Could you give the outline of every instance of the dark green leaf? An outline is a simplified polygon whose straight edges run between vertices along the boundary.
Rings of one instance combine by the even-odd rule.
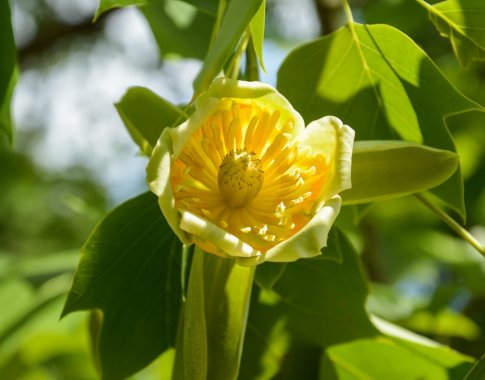
[[[465,380],[483,380],[485,377],[485,353],[474,366],[464,379]]]
[[[425,53],[408,37],[394,28],[384,25],[367,25],[351,24],[329,35],[297,48],[285,60],[278,73],[278,88],[300,112],[307,122],[329,114],[337,116],[354,129],[358,140],[381,139],[400,139],[455,152],[454,143],[444,121],[446,116],[474,109],[484,110],[481,106],[466,98],[451,85]],[[450,179],[433,190],[434,194],[464,217],[463,188],[461,175],[458,170]]]
[[[191,4],[196,7],[200,10],[209,14],[215,17],[217,14],[219,0],[181,0],[187,3]]]
[[[328,241],[328,246],[323,250],[342,252],[342,263],[323,259],[322,256],[311,259],[299,260],[293,263],[287,263],[284,272],[273,285],[272,294],[277,300],[282,312],[287,316],[291,329],[300,336],[318,345],[323,346],[364,336],[374,335],[375,331],[370,322],[364,307],[368,289],[366,280],[363,275],[361,265],[353,248],[339,230],[333,229]],[[268,265],[283,265],[279,264],[268,263]],[[261,276],[257,271],[256,276]]]
[[[17,80],[16,57],[16,51],[12,28],[10,10],[8,1],[0,1],[0,49],[1,53],[0,64],[0,152],[6,146],[11,145],[13,137],[13,131],[10,113],[10,107],[11,97]]]
[[[336,256],[342,254],[342,263],[325,259],[321,256],[285,264],[265,263],[257,269],[255,278],[258,284],[265,286],[270,282],[271,290],[261,289],[258,299],[253,299],[251,305],[241,367],[241,379],[272,378],[295,354],[298,358],[301,352],[312,352],[316,348],[360,338],[374,336],[377,332],[370,322],[364,306],[367,295],[367,283],[363,275],[360,262],[348,240],[338,230],[333,229],[328,240],[328,245],[321,253]]]
[[[138,145],[143,153],[149,156],[164,128],[172,126],[177,122],[181,122],[186,119],[186,115],[178,108],[166,100],[160,97],[148,89],[140,87],[131,87],[126,93],[120,101],[115,105],[128,131],[133,139]]]
[[[98,6],[96,12],[94,19],[94,21],[96,21],[102,13],[111,9],[115,8],[131,6],[136,5],[140,5],[148,3],[152,1],[153,0],[99,0]]]
[[[124,203],[107,215],[94,231],[83,248],[80,262],[63,311],[63,315],[79,310],[98,309],[103,310],[103,321],[99,341],[99,358],[103,379],[122,379],[138,371],[174,343],[181,299],[180,262],[181,244],[165,221],[153,194],[146,193]]]
[[[215,18],[206,12],[203,12],[194,6],[184,2],[167,0],[157,0],[140,8],[148,22],[152,30],[160,50],[161,57],[173,54],[184,57],[203,59],[207,52]]]
[[[449,38],[456,56],[457,56],[463,66],[467,67],[472,60],[485,60],[485,30],[484,26],[485,14],[485,2],[482,0],[447,0],[434,5],[431,5],[422,0],[417,1],[428,10],[430,18],[440,33],[442,35]]]
[[[352,188],[341,193],[345,205],[371,202],[424,191],[440,184],[449,178],[456,170],[458,166],[458,155],[454,152],[436,149],[421,145],[399,141],[364,141],[355,143],[352,160]]]
[[[270,263],[264,263],[257,266],[257,273],[255,280],[260,287],[267,290],[272,290],[274,285],[283,275],[286,267],[286,263],[282,263],[277,265]],[[340,244],[338,233],[333,228],[328,236],[329,244],[331,248],[325,247],[321,250],[322,255],[318,258],[324,260],[331,260],[341,264],[343,259],[343,255]]]
[[[195,97],[205,90],[221,70],[224,64],[233,52],[236,46],[247,27],[262,4],[262,0],[231,0],[227,7],[218,33],[208,52],[201,70],[194,83]]]

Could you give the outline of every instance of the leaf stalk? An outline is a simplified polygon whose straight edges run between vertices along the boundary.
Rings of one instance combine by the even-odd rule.
[[[445,223],[461,237],[481,254],[485,257],[485,249],[478,240],[446,213],[434,204],[421,193],[417,193],[419,194],[414,194],[416,198],[420,201],[432,211]]]

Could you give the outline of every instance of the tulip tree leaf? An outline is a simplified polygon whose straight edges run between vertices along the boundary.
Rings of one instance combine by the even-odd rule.
[[[300,362],[305,352],[311,352],[316,348],[360,338],[374,336],[377,332],[371,323],[365,310],[365,305],[368,289],[357,254],[348,241],[335,227],[330,233],[327,246],[322,251],[322,256],[289,263],[265,263],[256,267],[255,282],[262,288],[258,298],[252,300],[249,312],[248,324],[242,358],[240,379],[272,378],[290,358],[295,358],[295,365]],[[327,254],[336,257],[342,255],[341,263],[323,258]],[[258,366],[258,361],[254,358],[264,358],[265,366]]]
[[[169,127],[181,122],[186,119],[186,115],[178,108],[168,101],[160,97],[148,89],[140,87],[133,87],[128,90],[120,101],[115,106],[133,140],[140,148],[143,153],[149,156],[152,150],[165,127]]]
[[[80,262],[63,311],[63,315],[79,310],[100,309],[103,313],[103,320],[99,337],[99,359],[103,379],[123,379],[146,366],[162,352],[174,343],[181,300],[180,259],[181,245],[166,222],[159,208],[156,197],[150,193],[145,193],[122,204],[105,217],[93,232],[83,248]]]
[[[398,196],[421,192],[437,186],[446,180],[455,172],[458,165],[458,155],[454,152],[432,148],[422,145],[398,141],[361,141],[354,144],[352,160],[352,188],[341,193],[344,204],[352,204],[365,203],[387,199]]]
[[[154,0],[140,8],[148,22],[154,35],[162,57],[172,54],[184,57],[191,58],[204,59],[208,49],[215,18],[214,16],[186,2],[170,0]]]
[[[464,67],[467,67],[472,60],[485,60],[485,29],[484,25],[485,15],[485,2],[482,0],[448,0],[432,5],[428,4],[423,0],[418,0],[418,3],[422,5],[428,10],[430,18],[441,35],[449,38],[456,56]]]
[[[149,2],[153,0],[100,0],[95,14],[94,21],[96,21],[102,13],[114,8],[124,7],[136,5],[141,5]]]
[[[2,1],[0,5],[0,49],[1,53],[0,66],[0,150],[3,149],[4,142],[11,145],[13,137],[13,131],[10,113],[10,104],[13,91],[17,79],[16,56],[16,50],[11,21],[11,15],[8,1]]]
[[[381,139],[400,139],[454,152],[454,143],[445,123],[444,117],[474,109],[484,110],[481,106],[465,97],[452,86],[426,54],[410,39],[397,29],[384,25],[362,25],[352,23],[331,34],[304,45],[291,52],[282,65],[278,74],[278,89],[285,95],[308,122],[326,115],[336,115],[354,129],[358,140]],[[433,189],[433,193],[447,205],[455,210],[464,218],[463,183],[461,174],[458,169],[445,183]]]
[[[260,8],[263,0],[231,0],[228,4],[218,33],[206,56],[203,66],[194,83],[195,96],[198,96],[201,92],[205,90],[221,70],[224,64],[232,54],[244,32],[255,15]]]
[[[370,379],[414,379],[418,378],[441,379],[462,379],[471,366],[472,359],[381,320],[377,322],[367,314],[365,307],[368,292],[367,281],[362,271],[361,264],[356,252],[342,233],[334,228],[329,237],[328,245],[324,250],[337,251],[343,255],[341,263],[317,257],[284,264],[268,263],[258,266],[255,279],[262,290],[253,297],[250,310],[239,379],[271,378]],[[354,369],[353,375],[362,374],[356,377],[348,374],[348,369]],[[276,271],[273,266],[282,268]]]
[[[284,265],[284,272],[273,282],[269,296],[278,301],[278,308],[287,318],[293,332],[313,343],[322,346],[365,336],[373,336],[376,332],[369,320],[367,313],[364,307],[368,291],[367,281],[362,272],[362,268],[355,251],[349,242],[339,230],[333,228],[328,240],[328,246],[322,250],[335,251],[332,256],[342,255],[341,263],[331,260],[324,259],[323,255],[315,258],[299,260],[295,262],[283,264],[275,263],[266,263],[266,268],[257,269],[256,277],[257,283],[262,283],[261,278],[270,267]],[[332,329],[325,328],[331,325]]]

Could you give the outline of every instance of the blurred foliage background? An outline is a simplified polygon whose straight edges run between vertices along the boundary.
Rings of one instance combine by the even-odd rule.
[[[118,118],[114,106],[129,85],[143,85],[176,103],[186,103],[191,96],[193,80],[200,66],[199,56],[163,39],[163,32],[149,29],[158,22],[137,9],[114,9],[92,22],[97,4],[96,0],[10,0],[21,77],[13,99],[13,118],[16,128],[14,150],[0,153],[0,324],[0,379],[97,379],[90,352],[87,314],[82,312],[59,321],[60,311],[79,257],[80,248],[94,226],[113,205],[145,190],[145,159],[140,157]],[[352,238],[365,264],[372,285],[367,307],[370,312],[476,358],[482,356],[485,346],[485,263],[478,253],[457,237],[430,211],[411,196],[376,204],[371,207],[346,208],[339,217],[339,223],[353,231]],[[422,47],[458,89],[473,100],[485,105],[485,63],[474,63],[465,70],[458,63],[447,39],[440,37],[428,19],[428,13],[414,2],[406,0],[357,0],[351,3],[356,22],[385,23],[395,26],[407,34]],[[262,80],[274,84],[278,66],[288,51],[301,42],[336,29],[344,20],[338,1],[322,0],[310,1],[268,0],[265,51],[265,63],[268,73],[262,73]],[[456,141],[465,179],[467,227],[480,241],[485,242],[485,114],[473,112],[449,118],[448,124]],[[170,359],[170,352],[134,378],[149,379],[166,376],[163,362]],[[184,13],[173,12],[163,16],[176,27]]]

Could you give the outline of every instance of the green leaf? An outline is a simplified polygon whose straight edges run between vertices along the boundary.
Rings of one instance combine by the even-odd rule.
[[[313,259],[299,260],[293,263],[286,263],[284,272],[275,282],[272,287],[271,294],[278,301],[281,312],[286,315],[294,332],[309,341],[322,346],[360,337],[373,335],[375,331],[369,320],[364,306],[368,290],[366,280],[363,275],[361,265],[355,251],[348,240],[337,229],[332,229],[332,235],[328,240],[328,246],[323,250],[342,252],[342,263],[324,259],[320,256]],[[256,276],[259,284],[261,273],[257,271]],[[278,266],[283,264],[266,263],[270,266]],[[338,252],[331,255],[339,255]]]
[[[24,343],[29,334],[32,334],[32,328],[31,324],[43,313],[64,296],[69,283],[69,277],[63,276],[59,276],[43,284],[36,292],[27,282],[24,282],[14,278],[0,282],[0,307],[2,311],[0,318],[0,378],[9,378],[2,375],[6,363],[12,356]],[[46,325],[44,324],[35,329],[46,333]],[[50,321],[54,320],[55,316],[51,315]]]
[[[93,21],[97,20],[101,14],[111,9],[136,5],[140,5],[148,3],[153,0],[99,0],[98,6]]]
[[[465,380],[482,380],[485,376],[485,353],[474,366],[464,379]]]
[[[183,371],[185,380],[209,379],[214,380],[229,380],[237,378],[246,323],[253,280],[254,267],[243,267],[236,264],[235,260],[219,257],[196,249],[194,254],[185,306],[183,338],[183,367],[177,370]],[[180,351],[175,355],[181,355]]]
[[[242,379],[255,379],[272,378],[291,358],[300,357],[300,352],[311,351],[311,346],[322,346],[362,336],[372,335],[376,332],[369,322],[364,309],[364,304],[367,291],[358,260],[352,248],[338,231],[332,230],[326,250],[333,251],[341,251],[344,256],[342,264],[320,258],[307,259],[285,264],[266,263],[257,269],[256,278],[258,284],[263,285],[270,267],[283,268],[283,272],[271,284],[271,291],[263,289],[259,295],[259,299],[254,299],[251,305],[242,363]],[[264,365],[259,365],[255,358],[264,358]],[[301,341],[308,342],[301,346]]]
[[[450,177],[456,170],[458,166],[458,155],[454,152],[432,148],[422,145],[394,140],[396,141],[361,141],[354,144],[352,163],[352,188],[341,193],[344,204],[353,204],[373,202],[424,191],[439,185]]]
[[[263,0],[259,9],[249,24],[254,47],[258,58],[259,63],[263,71],[266,72],[266,69],[264,65],[263,58],[264,31],[265,29],[265,18],[266,0]]]
[[[305,370],[306,378],[337,379],[373,379],[377,380],[426,378],[433,379],[461,379],[471,365],[471,359],[424,338],[381,320],[369,317],[365,310],[367,291],[367,282],[361,270],[359,257],[340,231],[333,229],[326,250],[340,251],[343,256],[341,264],[320,257],[284,264],[267,263],[258,267],[256,274],[257,283],[263,287],[258,296],[253,297],[248,322],[240,379],[299,378],[297,374]],[[282,272],[275,276],[276,270],[269,275],[271,279],[270,290],[266,287],[268,273],[265,266],[282,267]],[[324,355],[320,356],[323,348]]]
[[[204,91],[221,70],[224,64],[231,55],[244,32],[255,15],[260,8],[263,0],[231,0],[227,7],[218,33],[206,56],[203,66],[194,83],[194,98]]]
[[[260,287],[267,290],[272,290],[274,285],[283,275],[286,267],[286,263],[283,263],[276,265],[269,263],[264,263],[257,266],[257,274],[255,280]],[[323,260],[331,260],[341,264],[343,259],[343,255],[339,240],[339,236],[334,227],[330,232],[328,238],[331,248],[325,247],[321,250],[322,255],[318,257]]]
[[[4,342],[5,338],[10,334],[11,327],[26,314],[31,306],[34,296],[34,292],[31,286],[26,282],[16,279],[12,279],[0,282],[0,304],[2,307],[3,312],[0,318],[0,343]]]
[[[100,309],[103,313],[103,320],[99,340],[99,358],[103,379],[122,379],[138,371],[149,363],[174,343],[181,299],[180,262],[181,244],[168,226],[158,206],[156,197],[150,193],[145,193],[122,204],[105,217],[92,233],[82,250],[82,256],[62,314],[63,316],[74,311],[92,309]]]
[[[148,22],[156,39],[162,57],[172,54],[183,57],[203,59],[207,53],[210,39],[215,19],[213,15],[202,11],[196,7],[185,2],[173,0],[156,0],[140,8]]]
[[[8,1],[2,1],[0,4],[0,49],[1,53],[0,66],[0,152],[5,147],[12,144],[13,136],[13,130],[10,112],[10,105],[13,92],[17,79],[16,56],[16,50],[11,21],[11,15]]]
[[[6,275],[10,276],[15,275],[15,277],[41,280],[45,280],[66,272],[73,271],[79,258],[79,250],[70,250],[68,251],[56,252],[48,254],[23,255],[8,263],[0,272],[0,279]]]
[[[329,348],[322,360],[320,379],[328,379],[331,374],[340,380],[367,379],[383,380],[390,379],[410,380],[419,379],[448,380],[461,380],[471,366],[470,359],[452,351],[446,347],[422,345],[396,338],[378,337],[352,341]],[[328,360],[331,362],[331,366],[324,362]]]
[[[350,24],[329,35],[297,48],[286,59],[278,72],[278,89],[285,95],[308,122],[326,115],[336,115],[354,129],[358,140],[382,139],[389,140],[401,139],[445,150],[455,151],[454,143],[444,121],[446,116],[474,109],[484,110],[481,106],[465,97],[452,86],[426,54],[410,39],[398,30],[385,25],[368,25]],[[464,218],[463,185],[461,176],[458,170],[449,180],[433,190],[434,194]]]
[[[120,101],[115,106],[132,138],[144,154],[150,156],[152,150],[165,127],[171,126],[186,119],[187,117],[184,112],[168,101],[160,97],[148,89],[140,87],[133,87],[128,90]]]
[[[484,26],[485,10],[485,2],[482,0],[447,0],[434,5],[430,5],[423,0],[418,0],[418,3],[422,5],[428,10],[430,18],[435,26],[442,36],[449,38],[455,54],[458,58],[461,64],[466,67],[474,60],[485,60],[485,30]]]
[[[460,337],[472,341],[479,339],[480,333],[480,328],[474,321],[465,315],[449,309],[443,309],[439,311],[435,311],[421,310],[414,313],[406,320],[402,322],[406,327],[410,328],[414,331],[424,334],[432,336]]]
[[[325,259],[321,256],[285,264],[275,263],[266,263],[257,267],[255,279],[262,288],[257,299],[253,298],[251,305],[241,367],[241,379],[262,379],[271,378],[293,358],[298,362],[301,352],[312,352],[313,349],[360,338],[374,336],[377,332],[371,323],[365,310],[365,302],[367,295],[367,282],[363,275],[361,265],[356,253],[346,238],[336,229],[332,229],[327,246],[322,253],[334,256],[342,255],[342,263]]]

